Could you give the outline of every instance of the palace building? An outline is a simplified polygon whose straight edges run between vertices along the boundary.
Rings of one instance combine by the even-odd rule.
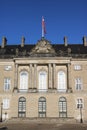
[[[36,44],[25,44],[25,39],[23,36],[20,45],[11,45],[7,44],[7,40],[4,36],[0,48],[0,115],[1,119],[6,120],[4,119],[19,118],[42,118],[71,119],[83,122],[87,121],[87,41],[85,35],[83,38],[83,43],[81,44],[68,44],[67,41],[67,37],[64,37],[64,44],[54,44],[42,37]]]

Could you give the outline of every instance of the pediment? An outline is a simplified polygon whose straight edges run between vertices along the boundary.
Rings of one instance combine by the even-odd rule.
[[[31,50],[30,55],[34,55],[37,54],[35,55],[40,54],[45,54],[43,55],[47,54],[49,54],[53,55],[51,54],[55,55],[56,53],[54,49],[49,41],[45,39],[42,39],[38,41],[35,47]]]

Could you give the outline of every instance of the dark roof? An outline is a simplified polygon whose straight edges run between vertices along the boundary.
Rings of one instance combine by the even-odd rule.
[[[74,57],[81,58],[79,57],[83,58],[87,58],[87,46],[85,46],[82,44],[69,44],[66,46],[63,44],[51,44],[54,49],[56,53],[55,57],[56,56],[61,57]],[[21,47],[21,45],[6,45],[3,49],[0,45],[0,58],[7,58],[22,57],[28,57],[32,56],[30,54],[31,50],[36,46],[33,44],[29,45],[31,44],[25,44],[24,47]],[[45,56],[44,54],[43,56]]]

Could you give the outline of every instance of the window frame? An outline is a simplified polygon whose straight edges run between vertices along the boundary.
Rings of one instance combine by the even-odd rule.
[[[4,98],[3,101],[3,109],[5,110],[10,108],[10,99],[8,98]]]
[[[20,72],[20,86],[19,91],[23,92],[28,90],[28,86],[29,82],[28,79],[29,81],[29,73],[26,71],[24,70]],[[27,77],[22,77],[22,74],[25,74],[26,76]],[[22,80],[22,84],[21,82]]]
[[[4,91],[9,91],[11,88],[11,78],[9,77],[5,77],[4,80]]]
[[[39,91],[42,92],[46,92],[47,90],[47,72],[45,71],[40,71],[39,74]],[[41,77],[41,75],[42,75],[42,76]]]
[[[83,86],[82,79],[78,77],[78,78],[75,79],[75,90],[79,90],[78,91],[82,90]]]
[[[60,92],[66,92],[67,88],[66,73],[62,70],[60,70],[59,72],[58,70],[57,77],[57,90]],[[61,76],[61,73],[63,77],[59,77]],[[62,82],[63,81],[65,82]],[[60,88],[60,86],[61,86],[61,87]]]
[[[5,71],[12,71],[12,65],[5,65],[4,68]]]
[[[77,71],[78,71],[82,70],[82,66],[78,64],[75,64],[74,66],[74,70]]]
[[[83,110],[84,106],[84,102],[83,98],[79,98],[81,97],[77,98],[76,103],[76,108],[78,109],[82,108]]]
[[[26,98],[24,97],[20,97],[18,101],[18,116],[19,118],[23,118],[26,117]]]
[[[59,100],[58,104],[59,110],[59,117],[62,118],[67,118],[67,101],[65,97],[60,97]]]
[[[46,116],[46,98],[44,97],[40,97],[38,101],[38,116],[41,118],[45,118]]]

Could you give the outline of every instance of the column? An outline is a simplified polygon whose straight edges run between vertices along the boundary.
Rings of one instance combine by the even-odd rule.
[[[52,73],[51,68],[51,64],[49,62],[48,67],[48,78],[49,76],[48,81],[48,88],[52,88]]]
[[[71,79],[71,72],[70,67],[70,63],[68,63],[67,66],[67,88],[68,90],[72,87],[70,85]]]
[[[34,88],[37,88],[37,64],[34,64]]]
[[[34,87],[32,85],[32,64],[30,64],[30,76],[29,80],[30,78],[29,84],[30,82],[29,87],[30,88]]]
[[[52,79],[53,83],[53,88],[56,88],[56,66],[54,62],[53,64],[53,81]]]
[[[14,80],[15,78],[14,83],[14,89],[17,90],[18,88],[18,64],[15,64],[15,75]]]

